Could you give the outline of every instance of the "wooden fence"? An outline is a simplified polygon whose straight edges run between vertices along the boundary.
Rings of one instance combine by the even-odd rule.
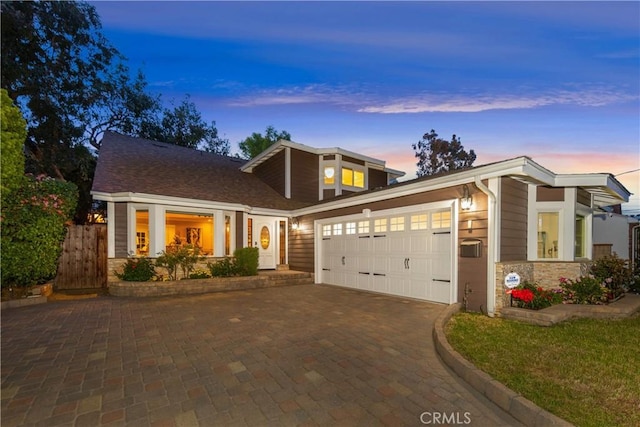
[[[107,262],[107,229],[105,224],[95,224],[93,225],[72,225],[68,227],[67,235],[63,244],[63,250],[59,261],[57,274],[55,282],[55,288],[61,290],[92,289],[103,288],[107,287],[107,275],[108,271]]]

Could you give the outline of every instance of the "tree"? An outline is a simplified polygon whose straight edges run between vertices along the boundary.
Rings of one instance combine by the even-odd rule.
[[[20,111],[13,103],[9,97],[6,90],[0,88],[1,104],[1,115],[0,124],[1,128],[0,141],[0,153],[1,192],[3,197],[19,186],[25,170],[25,159],[23,151],[24,142],[26,137],[26,123]]]
[[[291,141],[291,135],[286,131],[279,132],[272,126],[268,126],[264,135],[255,132],[244,140],[239,143],[239,147],[241,151],[241,157],[247,159],[251,159],[255,157],[279,140],[284,140]]]
[[[143,137],[195,149],[201,147],[206,151],[213,152],[217,154],[228,155],[230,150],[229,140],[219,138],[217,129],[213,120],[209,125],[203,119],[201,114],[187,95],[183,102],[172,109],[165,109],[161,118],[151,119],[143,122],[139,134]]]
[[[50,1],[1,2],[1,84],[20,108],[28,124],[27,138],[25,142],[26,160],[26,171],[37,175],[42,174],[76,183],[82,192],[75,217],[76,222],[84,222],[90,207],[90,191],[96,159],[85,143],[98,147],[97,136],[100,130],[133,128],[132,120],[122,119],[123,115],[129,114],[135,118],[150,103],[142,97],[144,88],[140,79],[132,83],[122,57],[100,32],[101,24],[94,7],[84,2]]]
[[[411,146],[415,152],[415,157],[418,158],[417,167],[418,165],[417,176],[433,175],[442,172],[468,168],[472,166],[476,158],[475,150],[465,151],[460,139],[453,135],[450,142],[440,138],[438,138],[438,134],[432,129],[429,133],[424,134],[422,140]]]

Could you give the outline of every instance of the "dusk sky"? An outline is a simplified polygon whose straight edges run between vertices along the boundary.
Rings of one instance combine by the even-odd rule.
[[[268,125],[290,132],[293,141],[316,147],[339,147],[387,161],[388,167],[405,171],[408,179],[415,176],[416,160],[411,146],[432,128],[446,140],[456,133],[467,150],[475,149],[478,165],[525,155],[556,173],[610,172],[617,177],[634,194],[624,210],[633,215],[640,211],[640,2],[191,2],[104,2],[92,2],[101,18],[105,35],[127,58],[131,71],[143,70],[151,92],[162,94],[163,101],[179,103],[188,93],[207,121],[215,120],[221,136],[230,139],[232,152],[238,152],[237,143],[254,132],[263,132]]]

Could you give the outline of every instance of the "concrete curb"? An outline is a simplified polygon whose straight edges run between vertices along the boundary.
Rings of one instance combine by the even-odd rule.
[[[448,366],[459,376],[475,389],[523,424],[532,427],[559,426],[572,426],[574,425],[546,411],[527,399],[500,383],[484,372],[478,369],[451,347],[446,338],[444,327],[451,317],[461,309],[461,303],[450,305],[437,317],[433,331],[433,337],[436,350],[444,362]]]

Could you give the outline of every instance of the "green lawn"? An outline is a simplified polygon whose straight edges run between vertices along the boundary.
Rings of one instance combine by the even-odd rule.
[[[551,327],[541,327],[508,320],[467,313],[458,313],[447,325],[446,332],[450,344],[467,359],[496,379],[548,411],[578,426],[640,426],[640,316],[622,320],[604,320],[582,319],[561,323]]]

